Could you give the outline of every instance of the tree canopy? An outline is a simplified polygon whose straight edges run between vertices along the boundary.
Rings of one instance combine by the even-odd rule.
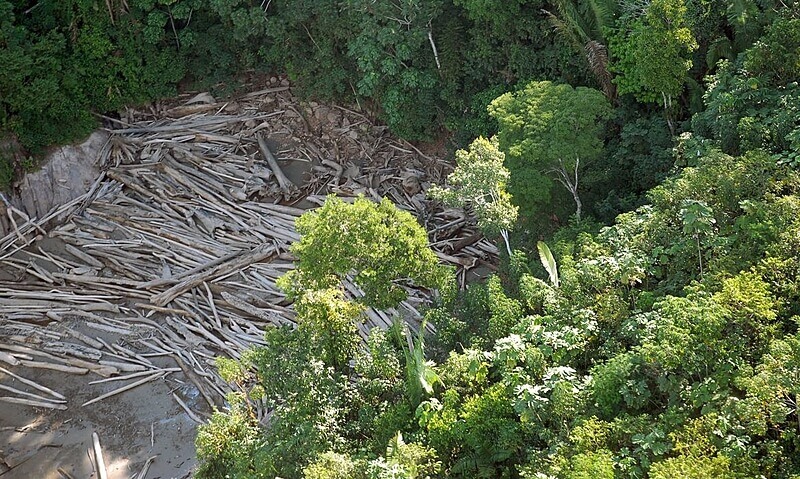
[[[506,92],[496,92],[488,110],[497,127],[496,137],[475,135],[468,149],[455,150],[455,170],[444,187],[431,187],[431,195],[469,206],[486,232],[507,227],[516,248],[490,277],[441,297],[424,314],[436,331],[415,336],[399,323],[390,333],[374,330],[365,343],[347,343],[348,333],[340,333],[347,350],[335,368],[307,329],[268,333],[269,344],[251,365],[261,375],[249,387],[264,387],[277,412],[274,424],[254,431],[238,410],[213,418],[198,441],[205,466],[237,464],[232,458],[248,457],[249,477],[264,469],[282,477],[411,477],[576,479],[581,478],[794,478],[800,474],[797,434],[798,408],[800,286],[800,183],[797,97],[797,3],[765,2],[623,2],[608,34],[610,60],[620,95],[614,100],[588,85],[593,75],[554,82],[535,76]],[[589,2],[463,2],[471,20],[489,23],[500,38],[518,27],[507,24],[534,3],[562,17],[574,7],[576,28],[586,24]],[[584,210],[584,221],[559,224],[549,214],[572,210],[570,199]],[[311,287],[338,284],[344,271],[358,273],[344,263],[334,276],[315,275]],[[235,440],[215,454],[207,454],[221,442],[208,440],[228,431]],[[369,252],[385,236],[372,232],[357,241]],[[335,247],[338,223],[319,251]],[[513,221],[507,194],[522,213]],[[359,265],[346,249],[338,254]],[[239,455],[242,446],[263,443]],[[712,73],[705,84],[697,74]],[[586,61],[575,51],[576,65]],[[552,188],[561,179],[566,189]]]
[[[0,1],[0,146],[19,140],[28,155],[51,144],[75,140],[122,107],[175,94],[179,85],[230,90],[239,74],[286,74],[296,92],[310,98],[347,104],[409,140],[434,139],[453,148],[454,170],[446,185],[431,185],[431,177],[419,178],[423,192],[468,208],[486,234],[501,233],[509,250],[483,279],[432,297],[417,331],[400,320],[389,330],[359,328],[365,307],[391,308],[404,299],[407,286],[437,289],[452,279],[429,248],[427,234],[414,217],[387,201],[332,198],[297,222],[296,269],[281,280],[297,314],[297,326],[267,329],[263,341],[238,360],[218,359],[218,371],[232,385],[226,410],[216,411],[197,434],[198,478],[535,478],[539,479],[744,478],[795,479],[800,476],[800,87],[800,3],[796,0],[585,0],[392,0],[311,0],[251,2],[236,0]],[[13,167],[0,147],[0,177],[8,183]],[[269,411],[267,424],[256,422],[255,403]]]
[[[333,195],[328,197],[321,208],[304,214],[298,219],[296,227],[302,238],[291,248],[297,259],[297,268],[284,277],[281,284],[294,297],[305,291],[340,287],[348,275],[352,275],[354,284],[362,289],[364,305],[386,308],[398,305],[407,295],[401,286],[408,284],[435,289],[443,284],[446,273],[429,247],[426,232],[409,213],[399,209],[385,198],[379,204],[359,196],[351,204]]]
[[[447,177],[451,187],[445,190],[434,185],[427,193],[431,196],[437,198],[452,206],[467,206],[471,207],[477,219],[479,227],[488,235],[503,235],[509,255],[511,251],[508,241],[508,232],[514,228],[517,218],[518,208],[511,203],[511,196],[505,189],[511,173],[504,166],[505,155],[499,150],[496,139],[488,140],[480,136],[469,146],[469,150],[457,150],[456,155],[456,169]]]
[[[544,81],[530,83],[519,92],[503,94],[491,103],[488,111],[499,123],[498,137],[500,149],[508,153],[508,164],[512,174],[510,189],[513,196],[527,214],[533,214],[550,200],[550,191],[554,180],[562,184],[571,194],[576,204],[576,213],[580,218],[582,206],[578,192],[581,167],[586,168],[592,160],[599,158],[603,148],[603,142],[600,135],[603,130],[603,121],[609,118],[612,111],[608,100],[597,90]]]

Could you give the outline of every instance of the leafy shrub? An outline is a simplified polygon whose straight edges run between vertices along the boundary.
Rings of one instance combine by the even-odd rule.
[[[599,451],[590,453],[582,453],[572,457],[570,460],[569,470],[563,475],[564,479],[614,479],[615,475],[614,470],[614,464],[610,451]]]
[[[522,316],[522,309],[520,303],[516,300],[508,297],[505,293],[499,278],[496,276],[491,276],[486,283],[488,294],[489,323],[488,330],[489,337],[495,340],[507,336]]]
[[[670,479],[678,477],[689,479],[714,479],[724,477],[732,478],[736,477],[730,469],[730,461],[723,456],[718,456],[713,458],[699,457],[680,456],[673,458],[669,458],[653,464],[650,470],[650,477],[654,479]]]
[[[196,477],[203,479],[214,479],[228,476],[243,478],[265,478],[270,477],[264,467],[262,449],[264,445],[259,426],[241,401],[234,401],[227,412],[215,411],[209,422],[199,428],[196,440],[197,454],[201,464],[196,473]]]
[[[303,469],[303,479],[352,479],[365,476],[359,473],[359,466],[363,467],[363,465],[356,464],[351,458],[345,455],[329,451],[318,456],[316,460]]]
[[[513,469],[513,464],[519,461],[523,448],[523,430],[502,385],[496,384],[488,389],[482,394],[462,399],[453,391],[446,393],[440,410],[435,411],[428,415],[424,423],[429,443],[437,452],[442,461],[443,470],[451,477],[472,477],[485,478],[502,477],[509,474]]]

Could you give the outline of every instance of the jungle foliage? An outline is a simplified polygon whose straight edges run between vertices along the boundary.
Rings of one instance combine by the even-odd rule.
[[[510,251],[495,274],[460,291],[426,245],[426,235],[415,219],[387,202],[330,200],[298,221],[297,269],[280,281],[298,312],[298,327],[269,329],[264,342],[238,361],[219,359],[219,370],[235,391],[198,433],[199,478],[534,478],[538,479],[711,477],[797,479],[800,473],[800,4],[795,0],[428,0],[273,0],[94,0],[40,1],[0,0],[0,125],[31,150],[78,138],[96,125],[94,115],[174,93],[180,81],[229,87],[236,73],[286,72],[299,92],[322,99],[358,103],[408,139],[426,139],[449,129],[458,147],[456,171],[436,192],[443,199],[473,211],[487,234],[500,234]],[[390,331],[372,330],[364,341],[359,333],[365,307],[396,307],[410,284],[431,290],[432,304],[424,313],[435,334],[412,333],[400,318]],[[367,295],[349,301],[343,288],[350,277]],[[267,425],[255,421],[255,400],[272,412]]]
[[[486,106],[501,94],[525,89],[532,80],[599,89],[617,109],[617,119],[607,126],[603,140],[611,146],[626,139],[620,132],[645,116],[653,117],[646,134],[664,137],[681,132],[680,123],[701,108],[704,76],[717,71],[717,60],[726,59],[732,64],[727,71],[763,71],[775,85],[787,88],[792,62],[783,62],[779,55],[793,55],[791,48],[778,45],[783,35],[796,39],[796,20],[786,13],[796,7],[796,1],[743,0],[732,4],[715,0],[583,0],[428,0],[313,0],[274,1],[232,0],[1,0],[0,9],[0,131],[13,133],[33,155],[48,146],[78,140],[99,124],[97,114],[113,114],[125,105],[139,104],[174,94],[179,86],[213,88],[225,93],[236,87],[236,78],[251,73],[287,73],[297,92],[321,100],[356,103],[386,123],[395,133],[412,140],[431,139],[447,131],[454,133],[457,147],[464,147],[476,137],[497,134],[498,119],[489,116]],[[654,169],[638,167],[644,177],[627,187],[604,173],[629,160],[608,149],[602,156],[610,166],[593,173],[585,182],[591,213],[607,222],[617,214],[643,202],[643,193],[663,178],[663,164]],[[755,113],[739,128],[749,141],[757,141],[759,121],[778,122]],[[762,93],[765,108],[796,98],[792,91],[768,91]],[[759,40],[765,64],[743,59],[737,64],[738,56]],[[565,209],[551,212],[564,219],[571,214]],[[740,109],[728,120],[739,122]],[[738,140],[725,138],[735,149]]]
[[[282,282],[296,299],[299,327],[269,330],[266,341],[237,364],[221,360],[220,367],[238,391],[198,434],[199,477],[372,478],[534,478],[538,479],[753,478],[795,479],[800,476],[800,117],[800,17],[797,3],[658,0],[643,2],[505,2],[460,0],[451,4],[428,2],[407,18],[405,51],[388,30],[374,30],[385,48],[396,48],[385,63],[367,55],[369,39],[360,38],[357,70],[379,75],[352,84],[361,94],[419,95],[403,107],[446,119],[448,108],[432,109],[430,93],[450,94],[457,83],[446,37],[482,26],[493,35],[472,38],[479,50],[467,50],[475,84],[481,83],[481,67],[510,74],[504,83],[484,83],[483,91],[460,82],[464,112],[480,103],[489,115],[468,115],[461,127],[478,139],[456,154],[456,170],[432,195],[472,211],[487,235],[501,234],[510,251],[497,273],[460,291],[430,259],[414,220],[394,211],[392,204],[344,203],[335,199],[299,220],[298,269]],[[363,282],[366,290],[389,292],[379,306],[395,306],[407,281],[437,290],[424,317],[435,333],[412,333],[400,318],[390,331],[373,330],[366,341],[359,340],[357,325],[369,296],[353,303],[345,299],[338,284],[345,274]],[[549,43],[525,70],[519,69],[513,37],[546,29],[544,21],[555,25]],[[428,30],[436,33],[442,70],[427,78],[421,58]],[[250,411],[256,399],[275,412],[266,427],[255,422]],[[386,20],[386,4],[364,3],[361,12]],[[377,78],[413,74],[417,85],[396,77],[386,86]],[[561,221],[583,204],[584,217]],[[397,71],[395,61],[410,62]]]
[[[322,100],[358,103],[387,123],[395,133],[410,139],[433,138],[444,126],[470,134],[491,133],[491,123],[484,110],[489,101],[519,82],[535,77],[583,81],[582,66],[575,62],[542,13],[544,1],[480,2],[457,0],[398,0],[379,2],[364,0],[302,0],[261,2],[249,0],[1,0],[0,5],[0,59],[4,67],[0,74],[0,130],[13,132],[30,152],[83,137],[98,124],[96,114],[112,113],[128,104],[143,103],[174,94],[180,83],[229,90],[243,73],[287,73],[297,91]]]
[[[688,167],[649,192],[649,204],[619,216],[614,224],[595,233],[578,233],[538,247],[548,275],[537,275],[538,266],[517,250],[508,270],[458,292],[440,282],[441,295],[425,316],[438,330],[431,338],[409,332],[399,321],[391,331],[372,330],[366,343],[357,340],[358,309],[334,293],[308,291],[297,306],[299,328],[269,330],[266,346],[255,348],[233,375],[221,368],[242,393],[230,396],[230,409],[216,413],[197,438],[203,465],[198,477],[407,478],[437,477],[628,478],[796,477],[800,472],[797,435],[800,358],[800,171],[761,150],[730,157],[712,146]],[[274,412],[266,428],[255,422],[249,408],[253,400],[263,400]],[[424,277],[442,274],[430,263]]]

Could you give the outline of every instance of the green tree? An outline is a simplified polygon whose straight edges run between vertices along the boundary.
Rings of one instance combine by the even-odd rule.
[[[800,427],[800,359],[800,334],[786,336],[779,340],[772,341],[767,352],[756,367],[754,376],[742,378],[741,382],[747,391],[748,397],[759,406],[761,411],[766,411],[767,415],[763,419],[777,425],[788,422],[792,415],[797,422],[789,427]]]
[[[360,196],[352,203],[347,203],[332,194],[321,208],[304,214],[297,220],[296,229],[301,235],[300,241],[293,244],[292,251],[297,256],[297,268],[280,279],[280,286],[296,299],[306,291],[338,287],[352,273],[354,283],[364,291],[363,303],[369,306],[384,308],[396,306],[408,296],[402,286],[412,284],[435,289],[443,285],[448,273],[447,269],[439,265],[437,257],[429,247],[426,232],[409,213],[398,209],[386,198],[378,204]]]
[[[462,397],[454,388],[445,392],[441,401],[433,400],[423,403],[420,407],[420,420],[428,439],[428,444],[435,449],[442,461],[444,476],[456,478],[482,478],[512,477],[512,471],[522,458],[526,444],[524,430],[514,409],[506,387],[498,382],[480,393]]]
[[[376,2],[369,0],[347,0],[342,2],[353,17],[360,19],[358,29],[348,42],[348,55],[356,64],[360,78],[355,86],[359,94],[378,100],[382,109],[382,116],[393,131],[405,137],[414,139],[429,137],[438,111],[430,106],[437,103],[437,92],[440,87],[440,79],[437,73],[441,66],[431,22],[440,14],[445,2],[441,0],[397,0]]]
[[[541,208],[544,202],[548,200],[553,178],[567,189],[576,204],[576,216],[580,220],[583,208],[579,193],[581,168],[585,164],[597,159],[602,151],[603,145],[600,134],[603,129],[603,121],[609,118],[612,111],[608,101],[599,90],[544,81],[530,83],[519,92],[505,94],[495,99],[489,107],[490,114],[498,121],[500,128],[497,135],[500,149],[506,153],[511,176],[510,190],[518,204],[532,204]]]
[[[468,150],[457,150],[456,155],[456,168],[448,177],[448,182],[453,186],[447,190],[434,185],[428,192],[432,197],[437,198],[452,206],[470,206],[477,217],[478,225],[485,234],[490,235],[499,233],[503,238],[509,257],[512,253],[509,241],[509,231],[514,227],[519,209],[511,203],[511,196],[505,189],[511,173],[503,166],[505,155],[499,150],[496,139],[489,140],[480,137],[473,141]]]
[[[693,237],[696,241],[697,246],[700,274],[701,278],[703,274],[703,268],[701,242],[701,238],[708,236],[713,233],[713,226],[716,222],[711,209],[708,205],[701,201],[695,200],[684,200],[680,213],[683,225],[683,232]]]
[[[622,26],[610,43],[612,55],[612,68],[618,75],[615,79],[621,94],[632,93],[641,101],[663,103],[664,110],[669,110],[672,104],[672,100],[682,92],[687,73],[692,65],[691,55],[698,46],[688,25],[685,0],[653,0],[645,3],[631,2],[631,7],[621,21]],[[668,117],[671,131],[674,135],[674,126]]]
[[[299,321],[298,329],[307,332],[310,343],[310,347],[314,348],[326,364],[338,370],[342,370],[353,357],[361,341],[356,324],[357,319],[363,311],[363,305],[345,299],[342,289],[317,290],[303,291],[295,303],[295,308]]]
[[[717,71],[709,80],[709,88],[704,97],[706,109],[696,114],[692,120],[693,129],[697,134],[717,141],[722,150],[730,154],[739,154],[755,149],[762,149],[787,156],[797,149],[800,137],[800,48],[800,18],[790,19],[781,18],[768,27],[765,33],[754,45],[733,61],[721,62]]]

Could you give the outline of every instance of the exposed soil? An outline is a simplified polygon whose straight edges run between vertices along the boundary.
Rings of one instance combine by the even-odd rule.
[[[156,456],[149,469],[148,478],[183,478],[189,476],[195,464],[194,443],[196,425],[172,399],[172,390],[184,390],[188,387],[172,377],[149,383],[83,409],[80,404],[114,388],[115,383],[87,386],[85,379],[53,371],[45,371],[26,375],[37,382],[57,388],[67,397],[68,410],[60,411],[4,403],[0,417],[0,439],[2,459],[8,469],[0,477],[53,479],[67,477],[61,471],[75,478],[97,477],[92,457],[92,431],[99,435],[109,479],[126,479],[140,472],[149,457]],[[16,387],[25,387],[17,382],[4,380],[3,383]]]

